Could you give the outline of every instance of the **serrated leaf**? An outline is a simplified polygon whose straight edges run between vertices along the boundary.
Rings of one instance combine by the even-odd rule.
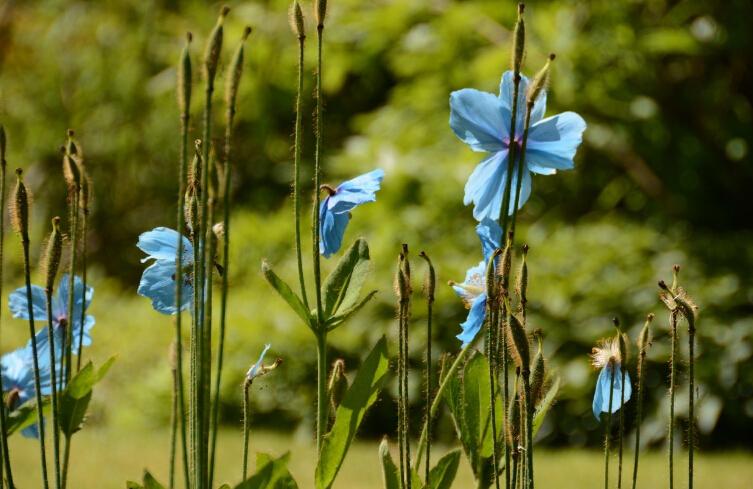
[[[272,459],[268,454],[257,454],[257,470],[255,474],[245,481],[237,485],[235,489],[297,489],[297,485],[289,472],[287,467],[290,456],[289,451],[276,459]]]
[[[375,402],[388,373],[389,365],[387,353],[386,338],[382,337],[377,343],[364,361],[357,373],[354,380],[336,411],[335,421],[331,431],[324,437],[315,474],[316,487],[320,489],[329,489],[334,481],[352,441],[367,409]]]
[[[311,315],[297,294],[293,292],[289,285],[280,278],[272,269],[269,263],[266,260],[262,262],[262,272],[265,278],[280,296],[303,321],[309,327],[313,328],[313,324],[311,319]]]
[[[456,476],[460,458],[460,450],[453,450],[441,458],[431,470],[430,474],[429,489],[450,489]]]
[[[546,394],[537,407],[534,413],[533,420],[533,436],[535,437],[542,425],[544,420],[556,397],[560,386],[560,378],[557,376],[548,390]]]
[[[324,313],[324,318],[330,318],[339,311],[352,308],[357,302],[364,283],[370,271],[370,257],[368,245],[364,238],[359,238],[351,245],[338,262],[335,268],[326,279],[322,286],[322,294]]]
[[[379,449],[379,456],[381,464],[383,481],[385,489],[401,489],[399,470],[392,458],[389,448],[389,444],[386,437],[385,437],[380,444]]]
[[[336,315],[331,317],[327,322],[327,329],[332,330],[341,324],[363,307],[367,303],[371,300],[378,291],[377,290],[373,290],[357,303],[346,309],[342,306]]]

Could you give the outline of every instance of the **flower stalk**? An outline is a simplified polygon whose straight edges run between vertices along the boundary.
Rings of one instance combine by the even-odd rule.
[[[428,255],[422,250],[419,256],[424,259],[427,263],[428,268],[426,276],[424,290],[427,300],[426,346],[425,375],[425,411],[424,415],[425,419],[425,428],[427,435],[427,439],[425,461],[425,486],[431,487],[430,473],[431,465],[431,442],[432,422],[430,410],[432,399],[432,332],[433,304],[435,300],[436,276],[433,265]]]
[[[604,472],[605,481],[604,484],[605,489],[608,489],[609,485],[609,464],[610,442],[610,437],[612,417],[612,412],[614,389],[615,375],[614,370],[615,366],[615,362],[613,358],[610,358],[607,368],[610,378],[610,392],[608,404],[607,419],[605,426],[604,458],[605,467]]]
[[[636,489],[640,448],[640,437],[642,421],[643,409],[645,370],[645,362],[647,350],[651,343],[650,334],[650,325],[654,318],[654,314],[649,314],[639,336],[638,343],[639,353],[637,370],[638,378],[637,408],[636,419],[636,432],[634,454],[634,461],[632,483],[632,489]]]
[[[3,264],[4,260],[5,212],[4,213],[6,196],[5,192],[6,186],[6,177],[7,163],[6,159],[7,141],[6,133],[3,125],[0,123],[0,297],[3,296],[2,288],[4,276],[4,269]],[[0,451],[2,452],[3,466],[9,489],[14,489],[14,483],[7,437],[6,416],[7,416],[5,404],[0,401]],[[4,483],[3,478],[3,470],[0,470],[0,489],[2,489]],[[0,376],[0,392],[4,392],[2,381],[2,376]],[[1,339],[2,323],[0,319],[0,337]]]

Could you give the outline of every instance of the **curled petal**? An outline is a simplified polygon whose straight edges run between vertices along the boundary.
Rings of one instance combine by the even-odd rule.
[[[176,260],[179,234],[177,231],[164,227],[159,227],[141,234],[137,243],[137,247],[149,255],[141,261],[144,262],[150,259],[163,260]],[[183,262],[188,263],[193,262],[193,249],[190,240],[183,236]]]
[[[582,135],[586,128],[586,123],[579,115],[573,112],[566,112],[542,120],[531,127],[526,158],[526,162],[530,170],[542,174],[551,174],[558,170],[565,170],[574,168],[573,159],[582,140]]]
[[[465,322],[461,323],[462,332],[456,336],[462,342],[462,346],[464,347],[473,341],[483,325],[486,311],[486,294],[484,293],[475,298],[472,304]]]
[[[472,89],[464,89],[450,93],[450,118],[449,123],[456,136],[471,147],[474,151],[497,152],[503,149],[503,140],[509,136],[508,128],[510,121],[510,115],[499,99],[492,94]]]
[[[329,212],[342,213],[347,212],[359,205],[376,200],[376,193],[379,189],[384,176],[384,171],[381,169],[376,169],[372,171],[342,183],[337,188],[335,194],[326,199]]]
[[[137,292],[140,295],[151,299],[153,308],[157,311],[166,314],[176,314],[177,310],[175,301],[176,297],[175,280],[176,265],[174,260],[157,260],[143,272]],[[187,309],[192,304],[193,288],[190,275],[184,274],[183,278],[182,303],[180,309],[183,310]]]

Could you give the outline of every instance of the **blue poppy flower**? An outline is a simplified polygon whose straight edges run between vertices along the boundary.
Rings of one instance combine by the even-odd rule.
[[[142,274],[137,293],[150,299],[155,310],[164,314],[177,314],[175,281],[176,275],[176,264],[179,232],[162,226],[139,235],[137,246],[148,255],[141,263],[153,260],[152,264]],[[192,245],[189,239],[183,236],[183,256],[181,261],[183,265],[183,279],[180,311],[185,310],[191,306],[193,294],[193,284],[192,269],[194,258],[194,253]]]
[[[270,344],[266,344],[259,357],[256,363],[251,366],[247,372],[246,377],[247,382],[251,382],[257,377],[265,373],[263,362],[264,357],[271,346]]]
[[[73,322],[68,319],[68,297],[70,284],[69,275],[65,273],[61,278],[56,293],[52,298],[52,322],[57,358],[60,358],[66,337],[66,328],[71,324],[74,341],[72,347],[73,354],[78,355],[78,336],[83,332],[82,346],[89,346],[91,342],[90,330],[95,326],[95,317],[87,314],[84,319],[83,331],[81,321],[82,307],[85,312],[91,303],[94,291],[92,287],[87,286],[85,294],[82,278],[77,275],[74,280],[74,295]],[[12,292],[9,297],[9,307],[14,318],[29,320],[27,294],[25,287],[20,287]],[[32,309],[35,321],[39,323],[46,323],[48,319],[46,303],[46,293],[44,288],[36,285],[32,285]],[[38,332],[37,348],[41,358],[45,358],[48,354],[48,342],[47,325]],[[26,347],[31,347],[29,339]]]
[[[460,284],[451,282],[453,289],[462,300],[469,311],[466,321],[460,324],[462,332],[456,336],[462,343],[463,347],[472,342],[482,327],[486,314],[486,271],[488,260],[500,245],[502,231],[499,225],[494,221],[486,219],[477,225],[476,231],[481,241],[484,258],[479,264],[467,270],[465,280]]]
[[[509,151],[511,144],[521,146],[526,107],[525,98],[529,80],[521,75],[515,135],[515,142],[510,141],[510,130],[514,84],[512,71],[503,73],[499,96],[472,89],[464,89],[450,93],[450,125],[456,136],[471,147],[473,151],[491,153],[475,169],[466,183],[464,205],[474,204],[473,217],[481,222],[484,218],[499,220],[506,181]],[[519,209],[528,199],[531,192],[531,173],[550,175],[562,170],[572,169],[574,165],[573,159],[587,124],[578,114],[570,111],[543,119],[546,107],[546,92],[542,90],[532,109],[525,161],[523,168]],[[507,212],[512,214],[514,206],[514,192],[519,177],[516,164],[512,178],[512,194]]]
[[[376,193],[380,187],[385,172],[381,169],[377,169],[342,183],[335,189],[329,189],[331,194],[320,203],[320,252],[326,259],[340,249],[344,233],[351,216],[350,211],[359,205],[376,200]]]
[[[625,371],[624,395],[622,380],[621,357],[619,350],[619,341],[616,339],[604,340],[601,345],[593,349],[592,356],[594,366],[601,369],[598,378],[592,404],[593,415],[600,421],[601,413],[610,412],[610,387],[613,386],[612,395],[611,412],[614,413],[620,409],[624,400],[625,404],[631,397],[632,389],[629,373]],[[612,385],[612,376],[614,376],[614,382]]]
[[[0,359],[0,368],[2,376],[3,387],[10,410],[17,409],[28,401],[35,399],[36,393],[33,364],[32,348],[28,346],[3,355]],[[46,396],[51,394],[51,381],[49,357],[38,350],[38,362],[40,373],[41,394]],[[38,438],[38,430],[36,424],[22,430],[22,436],[33,438]],[[40,330],[36,335],[37,342],[41,341],[42,337],[46,337],[47,333]]]

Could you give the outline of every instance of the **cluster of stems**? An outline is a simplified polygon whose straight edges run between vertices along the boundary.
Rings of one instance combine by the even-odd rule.
[[[399,255],[395,281],[398,300],[398,369],[398,427],[399,465],[401,481],[401,486],[410,489],[412,480],[410,453],[409,404],[408,380],[409,360],[409,334],[408,334],[412,292],[410,268],[407,245],[403,244],[401,253]]]

